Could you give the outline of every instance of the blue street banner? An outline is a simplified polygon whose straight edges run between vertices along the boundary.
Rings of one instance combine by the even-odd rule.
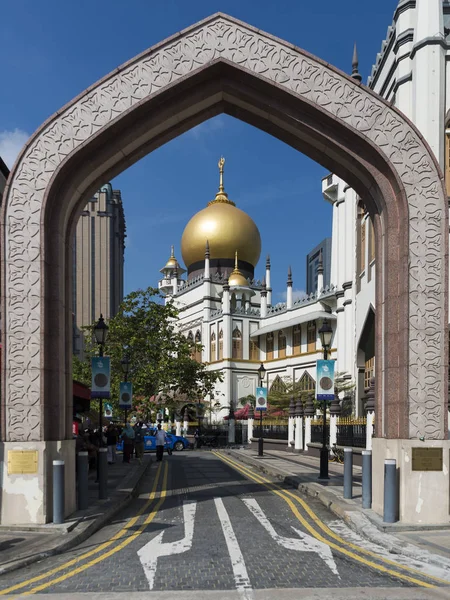
[[[104,416],[107,418],[112,418],[113,414],[113,408],[111,404],[107,403],[105,403],[104,408]]]
[[[110,357],[92,357],[91,361],[92,373],[91,394],[91,398],[97,398],[110,399]]]
[[[334,399],[334,376],[335,360],[317,360],[316,395],[317,400],[330,401]]]
[[[265,387],[257,387],[256,390],[256,395],[255,410],[258,411],[266,411],[267,409],[267,388]]]
[[[121,382],[120,384],[119,403],[119,407],[123,409],[132,409],[132,382]]]

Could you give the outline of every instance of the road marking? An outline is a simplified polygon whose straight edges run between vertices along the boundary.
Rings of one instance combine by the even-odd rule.
[[[244,503],[250,511],[255,516],[270,535],[275,542],[287,549],[302,552],[313,552],[318,554],[336,576],[340,578],[336,564],[331,551],[330,547],[326,544],[305,533],[294,527],[293,528],[298,535],[300,539],[294,538],[290,538],[279,535],[274,528],[256,500],[252,498],[242,498]]]
[[[190,550],[192,546],[196,508],[196,501],[192,502],[184,502],[183,507],[184,529],[184,537],[180,540],[163,544],[162,539],[164,535],[164,531],[159,534],[141,548],[137,552],[149,585],[149,590],[153,589],[157,565],[157,558],[164,556],[170,556],[183,553]]]
[[[112,549],[91,561],[80,566],[61,576],[35,587],[28,591],[21,594],[24,596],[36,593],[72,577],[77,574],[99,563],[118,552],[135,540],[146,528],[153,520],[164,501],[167,494],[168,464],[165,463],[164,473],[160,498],[155,505],[154,508],[148,515],[141,526],[128,537]],[[148,500],[145,504],[123,529],[118,532],[111,540],[103,544],[96,549],[82,555],[65,563],[59,567],[46,572],[40,575],[6,589],[0,591],[0,595],[5,595],[16,590],[30,585],[76,564],[82,560],[97,553],[113,544],[135,524],[141,514],[148,508],[155,498],[159,477],[163,463],[158,468],[153,487]]]
[[[230,557],[235,581],[236,589],[243,600],[252,600],[254,596],[244,559],[235,534],[228,514],[221,498],[215,498],[214,501],[226,542],[227,547]]]
[[[352,548],[359,552],[373,557],[380,561],[393,566],[398,569],[441,583],[448,585],[448,581],[435,577],[429,575],[425,575],[417,570],[402,566],[397,563],[383,558],[374,553],[349,542],[332,532],[320,519],[303,499],[293,493],[283,489],[275,483],[259,475],[256,475],[249,469],[229,458],[226,458],[216,451],[211,452],[218,458],[250,479],[261,484],[270,491],[283,499],[290,507],[292,511],[304,527],[315,537],[340,553],[351,558],[356,561],[381,572],[423,587],[432,588],[436,586],[407,575],[400,571],[395,571],[367,559],[346,549],[346,547]],[[339,542],[339,545],[324,538],[299,512],[297,508],[292,501],[291,498],[301,505],[303,509],[307,512],[314,524],[320,528],[330,537]]]

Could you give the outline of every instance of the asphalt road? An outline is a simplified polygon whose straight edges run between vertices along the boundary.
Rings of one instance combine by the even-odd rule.
[[[391,555],[352,533],[320,504],[272,481],[218,453],[195,451],[165,456],[162,463],[154,463],[143,483],[139,497],[111,523],[74,550],[0,577],[0,596],[13,597],[32,594],[56,594],[61,598],[112,598],[127,593],[126,600],[143,597],[221,600],[226,597],[253,600],[272,598],[324,598],[407,599],[450,598],[450,572]]]

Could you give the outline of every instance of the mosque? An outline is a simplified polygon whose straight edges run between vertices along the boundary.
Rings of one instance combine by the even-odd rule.
[[[374,229],[363,199],[347,183],[331,173],[321,181],[323,198],[333,206],[330,284],[324,288],[322,268],[319,263],[317,293],[300,300],[293,301],[292,277],[287,265],[287,299],[285,304],[273,304],[272,298],[270,258],[266,263],[265,275],[262,280],[255,279],[255,267],[260,257],[261,243],[259,231],[253,220],[236,206],[225,191],[223,180],[224,161],[220,160],[220,188],[214,199],[188,222],[182,237],[181,252],[188,276],[172,253],[162,272],[159,289],[180,308],[180,328],[186,336],[204,347],[195,357],[206,363],[209,369],[221,369],[225,380],[217,386],[214,402],[225,407],[254,392],[258,382],[257,370],[262,361],[267,371],[265,384],[270,388],[289,378],[305,390],[315,391],[315,361],[323,356],[318,332],[326,318],[333,330],[331,357],[336,360],[336,371],[343,373],[355,384],[353,406],[354,415],[363,415],[365,391],[372,376],[376,376],[375,351],[375,289],[376,257]],[[432,149],[445,176],[447,191],[450,195],[450,94],[448,84],[450,73],[450,2],[446,0],[399,0],[385,38],[377,55],[367,85],[401,111],[416,125]],[[352,65],[352,78],[361,83],[356,45]],[[216,419],[223,419],[228,409],[217,410]]]

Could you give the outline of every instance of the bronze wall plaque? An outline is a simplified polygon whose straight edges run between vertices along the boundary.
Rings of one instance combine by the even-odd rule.
[[[10,450],[8,453],[8,474],[36,474],[38,471],[38,450]]]
[[[426,447],[412,447],[412,471],[443,471],[443,449],[438,447],[434,448]]]

